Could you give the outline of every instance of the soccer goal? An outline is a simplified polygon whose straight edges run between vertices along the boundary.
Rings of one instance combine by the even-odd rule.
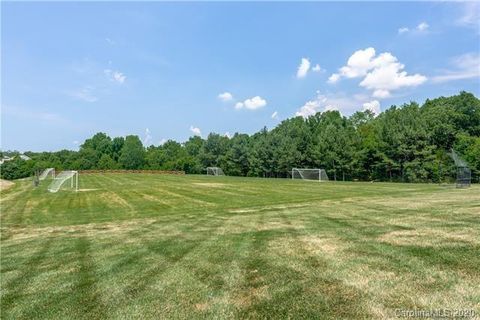
[[[221,176],[225,175],[222,169],[218,167],[207,167],[207,175],[220,176]]]
[[[470,187],[471,185],[471,171],[466,162],[452,149],[450,154],[449,152],[450,157],[453,159],[456,167],[456,187],[459,188],[463,188]]]
[[[55,169],[53,168],[47,168],[40,174],[39,179],[40,180],[45,180],[48,176],[49,174],[54,180],[55,176]]]
[[[328,177],[326,171],[323,169],[317,169],[297,168],[293,168],[292,171],[292,179],[312,180],[323,181],[328,181]]]
[[[62,171],[59,175],[54,178],[53,181],[48,188],[49,193],[50,192],[55,193],[60,190],[62,186],[66,181],[70,180],[70,186],[72,189],[75,188],[75,191],[78,191],[78,172],[76,171]]]

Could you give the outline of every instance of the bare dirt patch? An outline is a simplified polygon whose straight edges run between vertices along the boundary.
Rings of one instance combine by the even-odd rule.
[[[7,180],[0,179],[0,191],[4,191],[12,187],[15,183]]]

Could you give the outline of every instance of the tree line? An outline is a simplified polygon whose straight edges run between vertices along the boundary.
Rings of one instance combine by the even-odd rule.
[[[472,181],[478,182],[480,177],[480,100],[470,93],[462,92],[454,96],[429,99],[422,105],[412,102],[397,106],[392,106],[377,116],[368,111],[357,112],[347,118],[336,111],[328,111],[316,114],[307,118],[297,117],[286,119],[271,130],[264,128],[252,135],[236,133],[232,138],[211,132],[206,139],[196,136],[190,137],[184,144],[170,140],[159,146],[144,146],[138,136],[132,135],[112,138],[104,133],[98,133],[84,142],[77,151],[63,150],[56,152],[25,152],[32,159],[25,161],[17,158],[1,165],[1,178],[14,179],[29,176],[37,169],[54,167],[58,170],[125,169],[181,170],[191,174],[204,173],[207,166],[220,166],[227,175],[262,177],[288,177],[292,167],[305,168],[324,168],[331,180],[365,180],[419,182],[442,182],[454,177],[455,167],[448,154],[452,148],[468,163],[472,171]]]

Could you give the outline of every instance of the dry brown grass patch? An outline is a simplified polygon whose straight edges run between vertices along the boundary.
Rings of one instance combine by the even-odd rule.
[[[215,188],[222,188],[228,186],[227,184],[221,183],[193,183],[193,185],[206,187]]]
[[[12,187],[15,183],[7,180],[1,179],[0,180],[0,191],[4,191]]]
[[[304,235],[297,237],[281,237],[271,241],[269,245],[273,252],[281,256],[298,257],[303,256],[306,254],[310,256],[320,256],[324,257],[326,256],[334,260],[339,260],[344,251],[345,245],[339,238],[333,237],[325,237],[313,235]]]
[[[256,301],[264,300],[269,298],[270,296],[268,292],[268,285],[264,285],[259,287],[251,287],[244,290],[235,295],[232,299],[233,304],[238,307],[243,308],[249,307],[250,305]]]
[[[209,304],[207,303],[196,303],[195,305],[195,309],[199,311],[205,311],[209,308]]]
[[[325,253],[330,255],[335,254],[339,254],[343,249],[340,240],[337,238],[328,238],[316,236],[303,236],[298,239],[303,242],[307,250],[316,254]]]
[[[126,208],[133,209],[133,207],[124,199],[117,194],[113,192],[105,192],[100,195],[101,199],[108,203],[109,205],[112,204],[115,206],[118,206]]]
[[[123,236],[129,232],[150,224],[154,223],[157,219],[135,219],[117,223],[95,223],[79,225],[59,226],[35,228],[9,228],[1,231],[9,234],[9,240],[23,240],[32,238],[54,236],[60,236],[64,235],[73,236],[82,236],[80,237],[89,236],[109,236],[116,235]]]
[[[455,245],[467,243],[478,245],[480,244],[480,232],[472,228],[466,228],[461,230],[455,231],[450,230],[430,229],[403,230],[399,230],[386,233],[379,237],[380,241],[395,245],[413,245],[427,247],[442,245]]]
[[[217,233],[222,234],[232,234],[256,231],[281,230],[281,229],[296,230],[302,230],[306,227],[303,224],[294,222],[290,223],[281,219],[275,218],[270,218],[266,217],[263,221],[259,222],[260,216],[258,215],[239,215],[230,217],[217,231]]]
[[[293,209],[306,207],[311,206],[311,204],[299,203],[295,204],[289,204],[271,205],[255,207],[230,209],[229,212],[232,213],[247,213],[254,212],[271,211]]]

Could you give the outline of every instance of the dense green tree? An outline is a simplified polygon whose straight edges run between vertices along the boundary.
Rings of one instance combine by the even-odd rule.
[[[125,140],[123,137],[115,137],[112,141],[111,153],[112,152],[111,156],[114,161],[118,161],[119,157],[120,157],[121,151],[123,147]]]
[[[125,138],[124,144],[121,150],[121,153],[119,159],[119,163],[126,169],[139,169],[143,167],[145,160],[145,151],[142,143],[138,136],[134,135],[130,135]]]
[[[457,140],[455,146],[455,150],[462,155],[464,159],[468,164],[472,172],[473,178],[475,182],[480,182],[480,137],[471,136],[465,133],[460,133],[462,134],[457,135]]]
[[[111,169],[115,168],[140,169],[183,170],[188,173],[202,173],[207,166],[221,166],[228,175],[271,177],[288,177],[292,167],[325,168],[331,179],[338,180],[347,179],[418,182],[423,181],[441,182],[451,179],[456,171],[449,153],[453,147],[467,162],[472,170],[473,181],[478,181],[480,177],[480,100],[470,93],[462,92],[458,95],[427,100],[422,107],[413,102],[399,106],[392,106],[376,117],[371,111],[357,112],[349,117],[342,116],[337,110],[318,113],[307,118],[295,117],[283,121],[270,131],[266,127],[252,135],[235,133],[232,139],[212,132],[206,139],[196,136],[182,144],[170,140],[160,146],[150,146],[145,150],[138,136],[118,137],[112,139],[104,133],[97,133],[82,144],[78,152],[66,150],[55,152],[24,152],[33,159],[27,162],[17,158],[13,161],[6,161],[0,168],[2,177],[11,179],[29,176],[37,169],[54,167],[58,170],[69,169]],[[1,155],[14,156],[20,155],[19,151],[3,151]]]
[[[33,175],[35,171],[35,162],[32,160],[26,160],[28,161],[23,160],[18,157],[15,157],[14,160],[8,161],[2,164],[1,169],[1,176],[3,179],[12,180],[27,177]]]
[[[101,133],[96,133],[93,137],[88,139],[81,145],[80,149],[92,149],[96,151],[101,154],[106,154],[111,153],[112,149],[112,142],[111,138],[104,133],[100,132]]]
[[[117,169],[118,167],[118,166],[117,162],[114,161],[109,154],[103,154],[99,160],[97,168],[99,169],[108,170]]]
[[[230,141],[230,146],[225,156],[224,161],[225,167],[224,171],[230,175],[240,176],[244,176],[248,174],[250,166],[248,156],[250,145],[249,136],[245,134],[240,134],[236,133]]]
[[[220,166],[225,160],[224,158],[226,153],[229,141],[228,137],[223,136],[215,133],[210,133],[206,140],[203,144],[198,156],[201,162],[204,167],[215,166]]]

